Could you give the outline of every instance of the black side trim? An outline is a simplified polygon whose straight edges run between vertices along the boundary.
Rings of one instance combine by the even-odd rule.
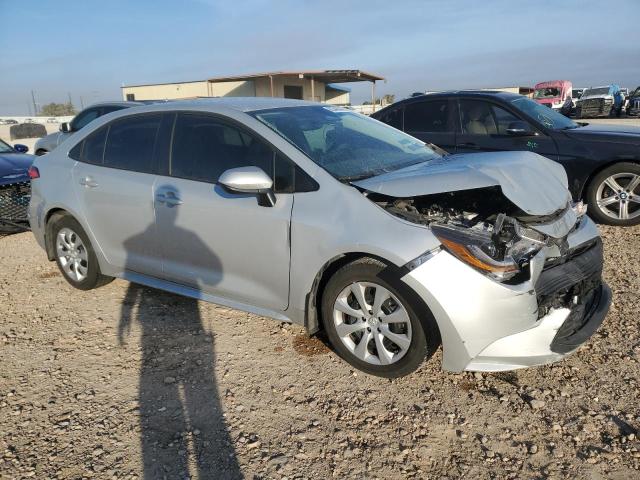
[[[549,348],[554,352],[561,354],[567,353],[577,348],[593,335],[600,326],[604,320],[611,304],[612,296],[610,288],[603,282],[599,287],[591,291],[587,296],[583,302],[575,306],[563,324],[558,331]]]

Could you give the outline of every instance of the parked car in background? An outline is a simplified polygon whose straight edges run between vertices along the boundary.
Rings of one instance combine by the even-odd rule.
[[[28,147],[17,143],[13,147],[0,139],[0,233],[4,234],[19,231],[28,227],[27,213],[30,197],[30,188],[28,170],[35,157],[31,155],[27,155]]]
[[[555,80],[538,83],[534,86],[533,99],[540,104],[561,112],[564,115],[569,116],[571,112],[572,102],[572,82],[565,80]]]
[[[612,84],[613,85],[598,87],[592,87],[585,90],[577,104],[576,109],[576,118],[585,118],[615,116],[621,116],[624,98],[619,86]]]
[[[58,123],[58,121],[55,117],[51,117],[49,118],[48,118],[46,122],[49,123]]]
[[[580,205],[572,205],[564,170],[556,163],[530,152],[479,153],[445,159],[424,143],[372,119],[343,108],[292,100],[266,98],[222,98],[159,104],[116,112],[93,122],[49,155],[35,160],[30,220],[35,237],[72,286],[85,290],[103,285],[114,277],[302,325],[312,334],[323,327],[335,351],[356,368],[375,375],[394,378],[412,372],[443,343],[443,368],[450,370],[505,370],[552,362],[577,349],[602,324],[612,296],[601,278],[603,255],[597,229]]]
[[[4,120],[4,124],[9,125],[15,125],[19,123],[14,119],[6,119],[8,120]]]
[[[626,114],[629,116],[635,116],[640,115],[640,86],[634,90],[630,93],[627,99],[626,110]]]
[[[34,146],[34,153],[39,156],[50,152],[53,150],[69,136],[97,118],[108,113],[130,107],[142,105],[145,103],[130,101],[116,101],[114,102],[108,102],[98,103],[90,106],[80,112],[69,122],[63,122],[60,126],[59,131],[45,136],[39,139]]]
[[[422,140],[436,145],[452,153],[517,150],[527,150],[541,154],[563,165],[569,177],[569,188],[575,200],[585,200],[589,205],[590,215],[599,222],[615,225],[629,226],[640,223],[640,128],[635,126],[577,123],[554,111],[520,95],[500,92],[472,91],[462,91],[434,94],[421,98],[403,100],[374,113],[373,117],[398,128]]]

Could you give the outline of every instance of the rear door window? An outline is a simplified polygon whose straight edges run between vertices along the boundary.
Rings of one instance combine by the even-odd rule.
[[[453,130],[450,126],[450,104],[447,99],[439,100],[416,102],[405,105],[404,114],[404,130],[407,132],[446,132]]]
[[[104,148],[108,130],[108,127],[104,127],[89,135],[84,141],[84,145],[82,149],[82,153],[79,160],[86,163],[102,165],[103,161]]]
[[[104,155],[104,166],[146,173],[155,173],[154,156],[154,148],[162,114],[143,114],[123,118],[110,123],[106,143]]]

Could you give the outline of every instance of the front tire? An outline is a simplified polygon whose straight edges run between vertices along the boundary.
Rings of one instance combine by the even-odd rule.
[[[105,285],[114,279],[102,274],[93,248],[86,233],[77,220],[69,215],[53,217],[50,231],[52,235],[56,263],[66,281],[74,287],[81,290],[90,290]]]
[[[434,318],[413,292],[382,262],[369,258],[363,258],[343,266],[329,280],[324,291],[321,304],[323,325],[328,338],[336,353],[357,369],[376,376],[391,378],[401,377],[414,371],[424,361],[432,356],[440,343],[440,335]]]
[[[36,156],[42,156],[48,153],[48,151],[43,149],[38,149],[35,153]]]
[[[640,224],[640,165],[627,162],[621,162],[608,167],[596,175],[590,183],[587,192],[587,200],[590,216],[600,223],[619,226],[630,226]]]

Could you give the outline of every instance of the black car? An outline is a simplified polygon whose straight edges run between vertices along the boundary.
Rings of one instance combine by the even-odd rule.
[[[451,153],[487,151],[524,150],[536,152],[562,164],[567,172],[570,190],[575,200],[583,200],[588,203],[591,216],[599,222],[614,225],[628,226],[640,223],[640,127],[631,126],[578,123],[524,96],[504,92],[486,91],[459,91],[433,94],[403,100],[374,113],[372,117],[402,130],[426,142],[434,144]]]
[[[12,147],[0,139],[0,234],[4,234],[23,230],[28,227],[27,211],[30,198],[30,179],[28,171],[35,157],[24,153],[29,149],[25,146],[18,144]]]

